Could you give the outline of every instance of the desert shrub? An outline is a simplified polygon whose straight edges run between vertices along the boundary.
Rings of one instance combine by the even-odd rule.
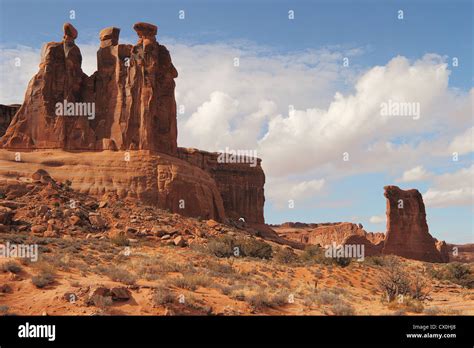
[[[110,238],[110,242],[115,245],[118,246],[129,246],[130,243],[129,240],[126,235],[121,233],[117,233],[117,234]]]
[[[40,288],[44,288],[44,287],[53,283],[55,278],[52,274],[46,273],[45,274],[44,272],[32,277],[32,282],[36,287]]]
[[[244,256],[259,258],[264,259],[270,259],[272,256],[272,249],[271,245],[263,241],[258,240],[253,238],[245,238],[241,244],[241,250]]]
[[[306,263],[311,263],[326,264],[330,261],[325,257],[324,253],[324,249],[317,245],[308,245],[300,256],[300,259]]]
[[[279,248],[276,252],[274,256],[273,256],[275,261],[282,264],[292,264],[297,262],[298,261],[298,257],[291,249],[285,248]]]
[[[110,266],[108,267],[98,267],[99,272],[109,277],[111,280],[123,283],[128,285],[132,285],[136,283],[137,277],[126,269],[124,268],[114,266]]]
[[[207,247],[208,251],[212,254],[219,258],[230,257],[234,256],[234,249],[236,242],[235,238],[226,235],[218,238],[213,239],[208,242]]]
[[[339,316],[348,316],[355,315],[355,309],[349,304],[344,302],[340,302],[332,305],[331,309],[334,315]]]
[[[206,268],[211,272],[211,275],[216,276],[227,276],[235,274],[236,272],[232,265],[227,264],[223,264],[219,262],[210,261],[206,264]]]
[[[396,300],[391,302],[388,304],[388,308],[393,310],[405,312],[422,313],[424,309],[423,303],[420,301],[407,296],[408,297],[400,297]]]
[[[148,280],[154,280],[158,279],[162,277],[163,273],[176,272],[181,272],[191,273],[196,272],[194,268],[191,264],[187,264],[176,262],[166,258],[150,257],[142,259],[135,263],[136,272],[139,276],[144,278]]]
[[[384,257],[382,256],[370,256],[365,258],[365,263],[369,265],[380,266],[384,266],[386,265],[386,261]]]
[[[447,308],[443,308],[435,306],[431,307],[429,307],[424,309],[423,312],[426,315],[462,315],[462,313],[461,311],[457,309]]]
[[[427,298],[429,294],[429,289],[427,281],[419,274],[417,272],[411,282],[410,289],[410,294],[413,299],[419,300],[424,301],[422,300],[428,299]]]
[[[220,258],[229,257],[235,257],[239,256],[246,257],[252,257],[266,259],[270,259],[272,255],[272,248],[268,243],[252,238],[238,238],[231,236],[225,235],[213,239],[208,242],[207,249],[209,253]]]
[[[284,305],[284,304],[288,303],[288,299],[289,293],[286,291],[281,291],[274,294],[271,294],[261,289],[259,291],[245,298],[248,304],[255,309],[272,308]]]
[[[389,302],[391,302],[396,299],[400,295],[404,296],[410,294],[410,281],[407,274],[403,269],[401,263],[394,257],[387,259],[387,263],[385,267],[385,274],[381,276],[378,282],[379,287],[385,295],[385,299]]]
[[[170,290],[163,286],[158,286],[156,287],[155,287],[153,292],[152,299],[154,305],[163,305],[174,302],[174,297]]]
[[[19,264],[15,261],[7,261],[6,263],[2,264],[2,271],[5,272],[10,272],[16,274],[20,273],[22,270],[22,268],[20,264]]]
[[[410,312],[417,313],[422,313],[424,309],[423,303],[420,301],[415,299],[409,298],[405,301],[406,310]]]
[[[323,305],[334,305],[340,302],[341,300],[340,295],[330,290],[320,290],[315,296],[315,300],[318,304]]]
[[[56,269],[54,265],[44,261],[38,262],[40,263],[35,264],[35,268],[37,269],[38,273],[37,275],[32,277],[32,282],[36,287],[41,288],[42,288],[53,283],[54,283],[56,276]]]
[[[434,278],[440,280],[447,280],[449,281],[467,288],[474,288],[474,276],[471,269],[469,265],[458,262],[453,262],[446,265],[440,266],[436,268],[432,267],[432,266],[428,268],[428,274]]]
[[[175,286],[176,286],[180,288],[187,289],[192,291],[196,290],[199,286],[203,287],[207,287],[211,285],[212,283],[212,279],[205,275],[197,274],[185,274],[180,278],[176,278],[174,281]]]
[[[332,258],[333,263],[343,268],[344,267],[348,266],[351,262],[352,260],[351,258],[339,257],[334,257],[336,258]]]
[[[231,290],[230,297],[238,301],[245,301],[247,297],[247,296],[244,290],[240,289],[236,290]]]

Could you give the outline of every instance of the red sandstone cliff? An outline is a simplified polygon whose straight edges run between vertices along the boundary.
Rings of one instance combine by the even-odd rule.
[[[53,176],[60,180],[73,179],[73,186],[80,191],[100,195],[106,192],[115,192],[121,197],[134,197],[151,204],[185,215],[225,221],[226,216],[237,219],[243,218],[250,223],[263,224],[264,189],[265,177],[259,160],[255,167],[241,163],[218,163],[216,154],[195,150],[177,149],[176,103],[174,95],[175,79],[178,75],[167,49],[156,41],[157,26],[141,22],[133,25],[139,39],[135,46],[119,44],[120,28],[110,27],[99,32],[100,47],[97,53],[98,70],[89,78],[81,69],[82,56],[74,41],[79,33],[71,24],[65,23],[63,41],[47,43],[43,49],[39,71],[32,79],[25,94],[25,99],[0,142],[4,149],[31,150],[41,152],[41,161],[24,161],[30,157],[23,153],[21,161],[12,168],[7,165],[12,156],[6,153],[1,156],[5,162],[5,175],[9,175],[15,170],[28,173],[45,166]],[[57,114],[57,104],[63,102],[94,106],[94,116]],[[124,160],[124,154],[90,153],[86,156],[66,156],[59,150],[93,151],[112,150],[126,150],[130,160]],[[58,153],[41,151],[46,149],[57,149]]]
[[[194,149],[178,148],[178,156],[182,159],[208,172],[215,181],[222,197],[227,217],[235,219],[244,218],[246,222],[255,223],[264,223],[264,190],[265,176],[260,164],[261,160],[258,158],[256,166],[252,167],[247,163],[218,163],[218,153],[211,153]]]

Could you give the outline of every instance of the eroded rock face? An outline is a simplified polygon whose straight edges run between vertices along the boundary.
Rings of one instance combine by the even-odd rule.
[[[238,220],[243,217],[247,223],[264,223],[264,201],[265,203],[264,190],[265,176],[260,164],[260,159],[257,159],[256,166],[252,166],[248,163],[219,163],[218,158],[219,154],[194,149],[178,148],[178,154],[180,158],[208,172],[215,181],[222,197],[227,217]]]
[[[15,153],[0,149],[0,178],[13,174],[26,177],[31,177],[38,174],[38,169],[47,168],[47,175],[41,177],[52,177],[58,181],[64,182],[69,179],[72,183],[72,188],[79,192],[99,197],[107,193],[116,194],[119,199],[132,199],[186,216],[225,221],[225,211],[221,196],[215,182],[210,175],[201,169],[175,157],[164,154],[151,154],[146,151],[130,151],[129,156],[125,157],[123,152],[109,151],[74,153],[58,150],[51,151],[41,150],[29,153],[23,153],[21,162],[12,161]]]
[[[19,109],[21,105],[17,104],[7,105],[0,104],[0,138],[4,135],[12,120],[14,116]]]
[[[88,77],[81,69],[82,58],[79,48],[75,45],[74,40],[77,36],[77,30],[70,24],[65,23],[63,41],[47,43],[42,50],[41,61],[38,72],[29,83],[25,96],[25,101],[19,109],[2,139],[3,146],[7,148],[18,149],[51,148],[71,149],[92,149],[95,145],[95,135],[86,117],[80,117],[60,116],[56,115],[56,103],[61,103],[65,100],[72,103],[87,101],[87,97],[84,92],[84,85]]]
[[[429,233],[426,218],[426,212],[422,197],[419,191],[415,189],[409,190],[403,190],[395,186],[386,186],[384,195],[387,199],[387,232],[383,250],[383,254],[393,254],[407,258],[423,261],[434,262],[446,262],[444,258],[436,246],[436,240]]]
[[[82,57],[79,49],[74,42],[78,34],[76,29],[67,22],[63,27],[64,33],[62,42],[50,42],[44,46],[39,72],[32,78],[25,95],[25,100],[2,140],[3,147],[13,149],[122,150],[146,150],[171,154],[176,154],[177,148],[176,104],[174,96],[175,80],[178,74],[172,63],[168,50],[156,41],[157,26],[145,23],[138,23],[134,26],[139,38],[135,46],[118,44],[120,29],[113,27],[103,29],[100,33],[100,46],[97,56],[99,70],[90,77],[83,73],[81,67]],[[88,114],[58,115],[56,104],[65,102],[76,105],[84,103],[84,107],[94,107],[94,115]]]
[[[364,256],[370,256],[381,255],[385,233],[368,233],[360,225],[348,222],[326,223],[289,223],[287,222],[277,227],[278,234],[288,239],[302,243],[306,245],[319,245],[323,247],[330,246],[334,243],[337,245],[364,245]]]

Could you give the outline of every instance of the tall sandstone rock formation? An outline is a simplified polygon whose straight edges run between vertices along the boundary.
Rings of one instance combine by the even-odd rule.
[[[227,217],[242,218],[251,223],[263,223],[264,187],[265,178],[259,159],[256,168],[244,163],[217,163],[215,154],[197,150],[177,149],[176,101],[174,95],[175,79],[178,75],[167,49],[156,41],[157,29],[155,25],[140,22],[133,25],[139,39],[135,45],[119,44],[120,29],[113,27],[103,29],[99,35],[100,47],[97,53],[98,70],[89,77],[81,69],[82,56],[79,47],[74,43],[79,33],[71,24],[65,23],[63,41],[47,43],[43,49],[39,71],[30,81],[23,103],[0,141],[0,145],[5,149],[23,152],[21,163],[10,166],[11,156],[8,152],[1,154],[0,159],[11,174],[16,169],[27,175],[44,165],[52,176],[59,180],[73,179],[73,187],[81,191],[99,195],[108,192],[116,192],[122,197],[133,197],[180,214],[224,221]],[[57,103],[93,106],[94,115],[63,115],[57,113]],[[60,150],[87,153],[73,156]],[[130,152],[130,160],[126,161],[121,151]],[[25,151],[35,151],[40,158],[27,155]]]
[[[447,262],[449,259],[446,248],[442,247],[440,243],[437,249],[437,242],[429,233],[426,218],[426,212],[422,197],[419,191],[415,189],[405,191],[395,186],[386,186],[384,195],[387,199],[387,206],[386,210],[387,218],[387,229],[386,238],[384,243],[383,254],[393,254],[407,258],[431,262]]]
[[[64,26],[64,36],[62,42],[49,42],[42,49],[39,71],[30,82],[27,89],[24,102],[16,114],[2,139],[3,147],[15,149],[58,148],[71,150],[76,149],[93,149],[95,145],[95,136],[93,131],[90,127],[86,117],[56,117],[56,103],[66,100],[72,103],[86,101],[92,101],[87,99],[85,86],[88,78],[81,68],[82,58],[80,50],[74,41],[77,37],[77,30],[67,22]]]

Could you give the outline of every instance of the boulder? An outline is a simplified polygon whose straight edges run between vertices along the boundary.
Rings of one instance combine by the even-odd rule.
[[[89,220],[92,226],[98,229],[101,229],[106,227],[107,226],[107,222],[103,217],[98,214],[94,213],[89,213]]]
[[[173,239],[173,242],[175,246],[182,247],[186,246],[186,242],[184,238],[182,236],[178,236]]]
[[[100,47],[103,48],[111,46],[115,46],[118,45],[120,30],[119,28],[113,27],[109,27],[101,30],[99,35],[100,41]]]
[[[110,291],[112,298],[113,301],[126,301],[130,299],[131,297],[131,293],[127,288],[123,287],[113,287]]]

